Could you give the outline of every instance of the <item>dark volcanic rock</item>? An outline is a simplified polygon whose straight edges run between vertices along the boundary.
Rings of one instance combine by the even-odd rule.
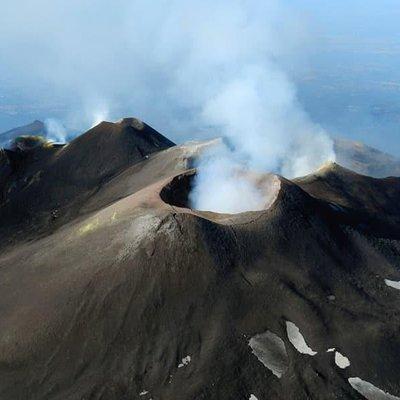
[[[400,396],[400,290],[388,285],[385,280],[400,281],[399,207],[400,179],[373,180],[332,164],[311,176],[292,182],[279,177],[275,202],[265,211],[226,215],[190,210],[186,205],[194,171],[189,169],[191,157],[198,152],[199,144],[176,146],[135,121],[125,120],[117,124],[103,123],[62,149],[47,149],[21,162],[21,170],[6,177],[5,201],[1,204],[2,252],[0,258],[0,399],[123,399],[208,400],[249,399],[252,394],[259,400],[363,399],[347,379],[357,377],[393,395]],[[335,363],[335,352],[326,352],[333,347],[351,362],[344,370]],[[59,204],[53,222],[32,216],[49,214]]]
[[[2,193],[6,193],[0,208],[0,241],[17,240],[16,233],[19,239],[35,236],[39,233],[45,234],[48,229],[52,229],[63,224],[77,216],[81,207],[100,189],[103,184],[129,167],[147,158],[151,154],[174,145],[173,143],[147,125],[131,117],[118,123],[103,122],[64,146],[40,146],[24,151],[19,148],[14,151],[7,151],[9,162],[12,166],[13,172],[4,182],[1,189]],[[55,211],[58,219],[54,220]]]

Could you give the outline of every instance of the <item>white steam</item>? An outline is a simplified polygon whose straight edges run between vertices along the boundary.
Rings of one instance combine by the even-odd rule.
[[[244,52],[233,43],[230,47],[230,53],[224,57],[226,43],[220,42],[218,65],[225,75],[219,78],[218,84],[204,82],[205,88],[209,88],[210,95],[201,105],[201,117],[203,122],[212,125],[220,134],[228,139],[231,148],[221,147],[199,161],[194,190],[190,196],[192,208],[220,212],[233,213],[264,208],[266,201],[263,191],[243,174],[237,174],[241,170],[275,171],[290,178],[307,174],[315,170],[325,161],[334,161],[335,157],[332,140],[321,128],[313,124],[297,101],[295,89],[288,77],[275,60],[277,41],[272,32],[265,31],[263,18],[255,17],[251,19],[240,19],[229,21],[230,33],[249,44]],[[215,21],[219,26],[226,23],[224,16],[220,21]],[[265,34],[254,39],[254,32]],[[243,9],[243,16],[247,12]],[[231,57],[233,51],[235,58]],[[218,46],[218,41],[213,46]]]
[[[104,108],[97,111],[95,111],[92,117],[91,127],[93,127],[104,121],[106,121],[110,119],[109,117],[109,113],[107,109]]]
[[[46,132],[46,136],[48,140],[55,142],[61,143],[65,143],[66,141],[67,136],[67,132],[65,128],[62,123],[58,120],[53,118],[49,118],[44,121]]]
[[[222,213],[237,213],[247,210],[259,210],[265,207],[266,201],[261,190],[258,189],[254,183],[252,183],[244,173],[244,167],[240,160],[235,160],[235,154],[230,151],[224,144],[220,144],[205,153],[201,159],[198,168],[198,173],[195,179],[196,183],[189,196],[189,200],[193,208],[201,210],[207,210]]]
[[[243,168],[278,172],[290,178],[307,174],[315,170],[324,162],[334,160],[333,142],[323,130],[312,123],[303,111],[297,101],[294,88],[285,74],[268,60],[256,66],[244,65],[241,71],[234,76],[233,80],[220,87],[220,91],[203,106],[203,118],[218,128],[221,133],[229,139],[233,149],[227,154],[226,149],[211,158],[207,156],[198,166],[198,175],[193,204],[196,208],[228,212],[233,209],[240,211],[260,209],[262,202],[260,191],[254,185],[250,188],[251,182],[247,183],[248,189],[246,195],[243,195],[243,185],[237,185],[237,177],[233,170],[238,168],[237,164],[239,159]],[[215,202],[214,208],[210,198],[204,203],[203,196],[211,184],[215,188],[211,195]],[[230,200],[225,209],[220,204],[227,196],[227,187],[232,187]],[[226,167],[231,169],[221,172],[221,160],[231,159],[231,164],[225,162]],[[223,180],[224,186],[218,182]]]
[[[68,105],[65,118],[68,125],[79,126],[78,117],[83,115],[80,123],[88,127],[106,119],[116,120],[125,115],[137,116],[176,141],[223,136],[229,139],[230,150],[224,149],[220,155],[209,156],[200,164],[196,187],[192,199],[193,203],[204,209],[232,212],[263,208],[262,195],[255,184],[247,181],[238,170],[276,171],[290,177],[310,172],[324,162],[334,158],[332,142],[320,128],[313,125],[298,103],[295,90],[289,77],[305,54],[305,43],[309,42],[305,19],[285,0],[162,0],[118,0],[114,2],[85,0],[18,0],[4,0],[0,20],[0,59],[0,76],[6,81],[17,81],[23,90],[41,95],[41,88],[49,88]],[[30,68],[26,68],[26,59],[30,59]]]

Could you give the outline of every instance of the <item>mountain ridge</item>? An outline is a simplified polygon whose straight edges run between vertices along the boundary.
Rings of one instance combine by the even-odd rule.
[[[359,142],[339,137],[335,137],[333,140],[337,163],[360,174],[366,175],[378,178],[393,176],[400,176],[400,159],[392,155],[372,147]],[[44,123],[37,120],[29,124],[0,133],[0,147],[8,147],[18,136],[35,136],[39,135],[46,138],[48,134]],[[116,122],[122,126],[129,126],[133,124],[138,128],[143,124],[138,118],[124,118]]]
[[[333,163],[311,175],[293,181],[268,173],[261,180],[276,192],[263,211],[226,215],[190,209],[188,195],[194,175],[193,160],[202,149],[199,143],[172,146],[157,135],[144,139],[141,124],[127,122],[102,124],[63,148],[42,149],[46,162],[29,158],[24,169],[9,176],[5,196],[20,203],[18,208],[0,204],[1,247],[0,266],[0,399],[19,398],[60,400],[97,399],[229,400],[234,399],[307,400],[311,397],[323,400],[363,398],[368,382],[393,396],[400,395],[398,371],[400,364],[400,291],[388,285],[385,280],[400,281],[399,217],[400,178],[377,179],[363,176]],[[50,222],[56,179],[64,185],[68,178],[72,188],[54,221]],[[13,225],[23,205],[29,209],[25,215],[46,214],[44,218]],[[45,165],[50,167],[32,183],[24,181],[31,167],[37,171]],[[336,363],[336,350],[351,363],[343,369]],[[117,152],[116,157],[101,157],[102,152]],[[61,168],[72,162],[77,171]],[[87,177],[79,183],[80,176],[87,171]]]

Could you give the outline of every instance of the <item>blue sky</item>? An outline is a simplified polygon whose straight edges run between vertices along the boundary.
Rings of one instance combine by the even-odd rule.
[[[161,99],[168,84],[170,71],[154,74],[154,59],[146,59],[146,40],[155,40],[145,36],[126,45],[129,51],[134,46],[143,46],[135,55],[135,63],[140,63],[146,67],[129,69],[129,64],[124,62],[124,49],[119,31],[126,21],[126,2],[121,0],[111,3],[103,1],[36,1],[22,0],[18,2],[6,0],[0,4],[0,131],[28,122],[34,119],[58,118],[67,125],[84,130],[89,121],[83,121],[76,115],[85,113],[92,107],[102,108],[101,101],[113,105],[109,117],[133,114],[147,120],[162,131],[165,125],[168,135],[175,135],[176,125],[169,126],[168,110],[178,122],[180,117],[186,133],[179,139],[186,139],[197,134],[186,120],[189,114],[180,106],[166,108]],[[290,78],[295,82],[300,103],[313,120],[332,134],[361,140],[384,150],[400,155],[400,32],[398,28],[400,17],[400,2],[393,0],[378,1],[366,0],[335,1],[311,0],[285,0],[282,4],[290,7],[299,17],[300,24],[304,24],[308,33],[305,49],[288,61]],[[161,0],[153,3],[150,9],[141,4],[144,18],[133,16],[129,23],[151,25],[152,19],[160,18],[167,3]],[[94,82],[104,90],[99,97],[88,83]],[[130,102],[129,92],[124,87],[125,80],[131,92],[142,94]],[[291,16],[282,12],[279,17],[284,25]],[[140,79],[131,80],[131,75],[140,74]],[[145,35],[151,35],[151,30],[142,29]],[[20,9],[26,9],[26,15],[21,14]]]

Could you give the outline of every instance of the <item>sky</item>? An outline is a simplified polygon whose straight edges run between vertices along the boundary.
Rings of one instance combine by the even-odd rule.
[[[397,27],[400,16],[400,3],[394,0],[374,1],[370,0],[356,1],[318,1],[314,0],[304,1],[296,0],[296,4],[312,15],[317,40],[314,48],[309,55],[309,71],[298,77],[299,96],[307,111],[333,135],[348,137],[362,141],[400,156],[400,32]]]
[[[137,116],[177,142],[191,139],[218,136],[222,128],[219,120],[208,123],[204,115],[213,116],[208,107],[218,92],[226,87],[225,76],[242,78],[249,65],[256,65],[270,73],[276,67],[283,72],[292,86],[295,100],[312,121],[331,135],[353,138],[400,156],[400,32],[397,28],[400,15],[400,3],[396,1],[348,0],[219,1],[183,1],[73,0],[3,0],[0,4],[0,132],[36,119],[56,118],[69,129],[82,132],[101,119],[115,120],[125,116]],[[242,25],[253,31],[242,32]],[[268,54],[261,60],[259,54]]]

